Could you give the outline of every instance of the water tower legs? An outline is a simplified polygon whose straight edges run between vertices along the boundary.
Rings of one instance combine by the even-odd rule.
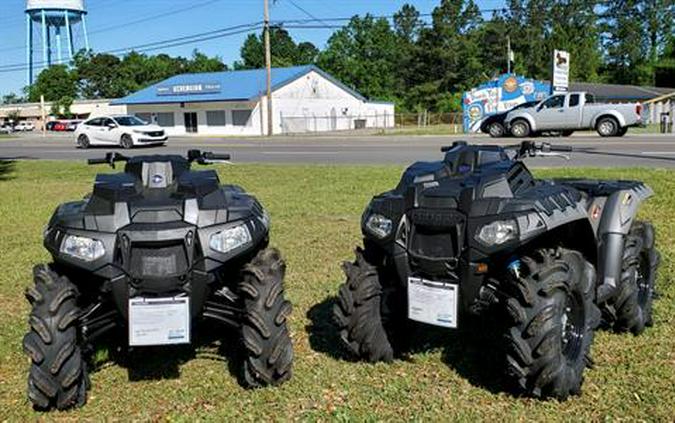
[[[32,58],[33,54],[33,25],[31,16],[27,14],[26,16],[27,20],[26,47],[27,57],[27,84],[31,85],[33,81],[33,62]]]
[[[85,13],[81,15],[82,27],[84,36],[85,48],[88,52],[90,50],[89,43],[88,35],[85,17]]]
[[[69,58],[71,61],[73,58],[73,44],[72,29],[70,24],[69,15],[68,11],[64,11],[66,33],[68,46]]]

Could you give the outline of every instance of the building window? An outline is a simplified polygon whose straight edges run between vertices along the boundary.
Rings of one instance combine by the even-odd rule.
[[[252,110],[232,110],[232,122],[234,126],[249,126],[252,113]]]
[[[152,114],[150,113],[136,113],[135,116],[144,121],[148,123],[152,123]]]
[[[206,114],[207,126],[225,126],[226,122],[225,111],[207,111]]]
[[[174,114],[173,112],[168,112],[170,113],[157,113],[156,116],[157,120],[157,124],[161,127],[175,127]]]

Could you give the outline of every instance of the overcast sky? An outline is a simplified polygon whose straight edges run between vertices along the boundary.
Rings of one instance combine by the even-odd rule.
[[[200,33],[262,20],[262,0],[85,0],[88,11],[87,20],[91,48],[98,52],[118,49]],[[421,13],[430,13],[440,0],[271,0],[271,20],[309,19],[308,13],[317,18],[349,17],[358,14],[391,15],[406,3],[414,4]],[[17,64],[23,66],[26,62],[26,23],[24,11],[26,1],[22,0],[0,0],[0,67]],[[220,56],[228,65],[239,58],[239,48],[247,34],[243,34],[150,52],[189,56],[195,47],[206,54]],[[8,72],[0,70],[0,96],[12,92],[20,93],[26,82],[26,69]],[[289,30],[296,41],[310,41],[322,49],[334,29],[295,29]],[[503,0],[476,0],[481,9],[497,8],[503,5]],[[75,33],[76,42],[83,43],[81,34]],[[34,57],[35,61],[40,62],[42,57]]]

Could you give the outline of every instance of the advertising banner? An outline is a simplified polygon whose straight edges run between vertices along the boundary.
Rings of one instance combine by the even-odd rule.
[[[507,73],[464,93],[463,98],[463,120],[464,132],[478,132],[482,121],[488,116],[507,111],[523,102],[542,100],[550,94],[550,83],[539,81]]]
[[[570,56],[568,52],[560,50],[554,50],[553,59],[553,69],[552,76],[553,85],[552,83],[553,92],[567,92],[569,87]]]

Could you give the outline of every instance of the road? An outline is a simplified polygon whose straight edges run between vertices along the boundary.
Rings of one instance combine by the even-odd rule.
[[[310,164],[314,163],[329,164],[406,164],[419,160],[437,160],[442,157],[439,148],[460,139],[467,139],[471,142],[490,144],[512,144],[520,140],[507,139],[496,141],[484,136],[457,137],[453,136],[356,136],[334,135],[276,137],[272,139],[250,138],[212,138],[172,137],[166,147],[143,148],[127,151],[116,148],[99,147],[86,150],[76,149],[71,136],[61,134],[42,137],[38,134],[23,134],[14,139],[0,139],[0,159],[26,159],[81,160],[94,157],[101,157],[108,151],[113,149],[127,155],[152,154],[183,154],[190,149],[230,153],[235,163],[266,163],[289,164],[293,163]],[[574,154],[569,161],[557,158],[539,158],[527,160],[529,165],[537,167],[623,167],[627,166],[675,168],[675,136],[629,134],[622,138],[605,139],[595,135],[582,135],[565,138],[541,138],[537,140],[553,143],[620,153],[636,154],[638,158]],[[657,157],[671,159],[670,161],[657,159]]]

